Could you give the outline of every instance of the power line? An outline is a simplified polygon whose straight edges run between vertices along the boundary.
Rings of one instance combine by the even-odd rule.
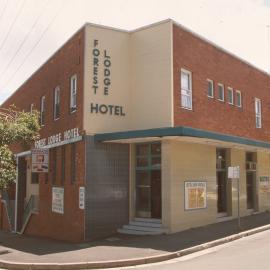
[[[17,13],[7,33],[0,46],[0,50],[2,49],[5,43],[8,38],[8,37],[12,30],[18,18],[21,13],[26,2],[26,0],[24,0]]]
[[[34,45],[30,50],[23,60],[22,62],[15,71],[9,78],[4,85],[7,86],[16,74],[24,64],[28,58],[32,53],[34,50],[39,44],[45,34],[56,19],[60,13],[61,10],[64,5],[65,2],[68,2],[64,0],[62,2],[62,4],[55,15],[50,22],[46,28],[45,28],[40,37]]]
[[[14,55],[12,57],[8,64],[6,66],[1,73],[0,78],[5,74],[11,64],[23,46],[28,38],[31,34],[38,22],[45,10],[45,9],[49,2],[49,0],[45,3],[44,7],[41,8],[41,11],[37,17],[37,18],[31,27],[30,31],[29,31],[20,44]]]
[[[6,9],[8,5],[8,0],[6,0],[6,2],[4,8],[3,8],[1,13],[0,16],[0,23],[4,15]]]

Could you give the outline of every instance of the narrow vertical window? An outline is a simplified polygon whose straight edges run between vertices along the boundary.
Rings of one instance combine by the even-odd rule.
[[[224,85],[222,84],[218,84],[218,100],[223,101],[224,101]]]
[[[255,98],[255,112],[256,124],[256,128],[261,128],[262,126],[262,121],[261,106],[261,100],[257,98]]]
[[[63,185],[65,181],[65,171],[66,155],[65,146],[66,145],[62,146],[61,159],[61,183]]]
[[[43,96],[41,97],[40,112],[40,125],[43,126],[45,125],[45,96]]]
[[[74,183],[76,179],[76,145],[77,144],[73,143],[71,145],[71,183]]]
[[[56,87],[54,91],[54,120],[55,120],[59,119],[60,115],[60,87]]]
[[[214,96],[214,85],[212,80],[208,79],[207,80],[207,96],[211,98],[215,97]]]
[[[30,106],[30,113],[32,114],[34,109],[34,105],[33,102]]]
[[[77,75],[73,75],[70,80],[70,111],[72,112],[76,111],[77,107]]]
[[[57,148],[53,148],[49,151],[51,151],[51,155],[52,159],[51,159],[52,175],[52,184],[54,185],[56,182],[57,165]]]
[[[236,106],[238,107],[242,107],[242,99],[241,92],[238,90],[236,90]]]
[[[234,104],[234,98],[233,89],[229,87],[228,87],[227,91],[227,95],[228,103],[232,105]]]
[[[181,107],[187,109],[192,110],[192,77],[191,72],[187,71],[188,70],[181,69]]]

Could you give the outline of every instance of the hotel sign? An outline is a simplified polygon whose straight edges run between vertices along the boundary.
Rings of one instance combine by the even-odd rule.
[[[62,133],[58,133],[48,137],[49,138],[44,138],[39,140],[35,142],[35,147],[36,149],[46,147],[44,146],[49,146],[57,144],[63,142],[67,142],[67,143],[73,139],[77,138],[81,135],[79,135],[79,130],[78,128],[74,128],[74,129],[67,130]]]
[[[92,86],[93,94],[96,95],[100,94],[104,96],[109,96],[111,93],[111,74],[112,60],[110,55],[106,49],[101,49],[99,46],[99,40],[95,39],[93,41],[92,58],[93,56],[92,65],[93,65],[92,72]],[[90,113],[93,114],[109,115],[120,116],[125,116],[125,114],[123,106],[116,104],[106,104],[104,103],[100,104],[96,102],[90,102]]]
[[[200,181],[189,181],[185,182],[185,210],[189,210],[200,209],[206,208],[206,182]]]

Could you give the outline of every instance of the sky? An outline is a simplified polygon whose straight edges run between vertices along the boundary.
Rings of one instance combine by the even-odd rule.
[[[270,0],[0,0],[0,104],[12,94],[22,84],[56,51],[83,25],[88,22],[129,30],[170,18],[200,35],[222,47],[266,72],[270,72]]]

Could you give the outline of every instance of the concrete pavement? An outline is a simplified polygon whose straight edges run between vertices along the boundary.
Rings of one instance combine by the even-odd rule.
[[[192,253],[200,250],[236,239],[247,235],[247,233],[238,234],[237,221],[231,220],[181,232],[176,234],[155,236],[135,236],[115,235],[109,238],[103,240],[80,244],[73,244],[41,238],[5,233],[0,233],[0,267],[10,267],[10,269],[66,269],[103,268],[132,265],[161,261]],[[265,225],[265,226],[250,232],[250,234],[270,228],[270,212],[261,213],[242,218],[242,230],[248,230]]]

